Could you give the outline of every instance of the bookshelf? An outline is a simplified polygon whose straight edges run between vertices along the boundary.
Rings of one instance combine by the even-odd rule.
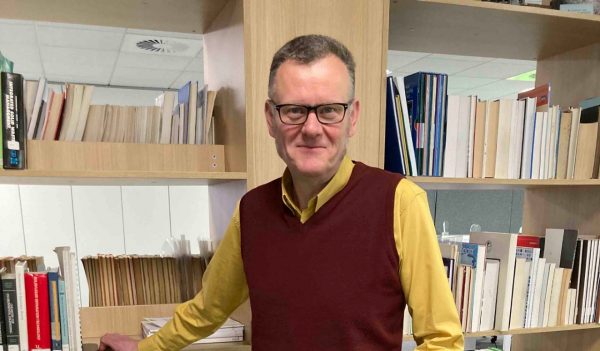
[[[538,60],[538,84],[552,81],[556,102],[565,105],[574,104],[587,96],[600,95],[600,16],[565,13],[546,9],[473,1],[447,0],[304,0],[184,0],[175,5],[158,0],[109,1],[100,3],[87,0],[75,4],[62,0],[63,11],[55,11],[48,3],[32,0],[11,0],[0,5],[3,18],[118,26],[147,29],[201,33],[205,35],[205,80],[212,88],[220,90],[215,109],[224,119],[216,121],[216,141],[224,146],[224,171],[210,172],[100,170],[96,171],[58,171],[50,169],[32,170],[17,173],[0,171],[0,182],[58,184],[84,183],[133,184],[149,182],[163,184],[220,184],[229,180],[246,180],[249,189],[279,176],[283,167],[265,127],[263,113],[270,59],[274,51],[293,36],[309,33],[322,33],[337,37],[354,52],[357,64],[357,95],[362,101],[358,133],[351,142],[349,152],[351,157],[371,165],[383,166],[385,118],[385,71],[387,49],[438,53]],[[547,226],[576,227],[583,233],[593,233],[600,225],[600,180],[534,181],[483,179],[448,179],[415,177],[415,181],[427,188],[442,189],[524,189],[523,229],[527,232],[539,232]],[[511,331],[514,350],[533,350],[568,343],[568,349],[589,350],[600,341],[595,325]],[[251,318],[247,304],[238,311],[238,317],[247,324]]]
[[[537,60],[537,86],[548,82],[552,83],[552,103],[564,106],[577,106],[581,100],[600,94],[600,16],[576,14],[534,7],[517,6],[488,2],[449,0],[392,0],[390,10],[389,49],[423,52],[518,59]],[[600,226],[600,181],[596,179],[582,180],[525,180],[432,178],[414,177],[414,181],[429,189],[524,189],[523,231],[527,233],[544,233],[545,228],[576,228],[582,234],[597,234]],[[513,335],[512,350],[570,349],[585,350],[597,350],[600,339],[597,332],[598,324],[590,324],[550,328],[523,329],[497,332],[490,335]],[[483,332],[465,336],[482,336],[490,333]]]

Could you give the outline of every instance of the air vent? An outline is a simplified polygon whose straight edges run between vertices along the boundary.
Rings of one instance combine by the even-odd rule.
[[[183,43],[171,40],[159,39],[150,39],[137,42],[136,45],[138,48],[156,53],[161,53],[176,54],[184,51],[188,49],[188,45]]]
[[[122,48],[122,51],[132,53],[140,53],[154,55],[164,55],[186,57],[194,57],[202,51],[202,38],[199,34],[197,39],[180,38],[174,37],[141,35],[128,33],[125,36]]]

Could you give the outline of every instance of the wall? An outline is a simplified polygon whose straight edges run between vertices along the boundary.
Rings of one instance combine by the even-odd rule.
[[[178,237],[184,234],[191,240],[192,252],[198,252],[197,237],[207,238],[209,234],[209,195],[207,186],[75,186],[11,185],[0,184],[0,256],[14,256],[23,254],[44,256],[46,265],[56,267],[58,260],[52,250],[57,246],[67,245],[77,250],[78,258],[99,253],[124,254],[160,254],[164,240],[170,237]],[[82,306],[88,306],[88,290],[81,262],[79,270]]]

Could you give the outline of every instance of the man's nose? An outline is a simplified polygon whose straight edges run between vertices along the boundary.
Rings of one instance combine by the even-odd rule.
[[[308,112],[307,118],[304,124],[302,129],[303,133],[310,134],[318,134],[322,130],[322,126],[320,122],[318,120],[316,113],[317,112],[313,110]]]

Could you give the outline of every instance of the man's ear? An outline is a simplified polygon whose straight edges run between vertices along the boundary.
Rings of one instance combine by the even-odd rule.
[[[360,114],[360,101],[357,99],[355,99],[349,109],[349,116],[347,116],[350,120],[349,136],[351,137],[352,136],[356,133],[356,129]]]
[[[274,109],[272,105],[269,100],[265,101],[264,109],[264,113],[266,121],[268,127],[269,135],[274,138]]]

